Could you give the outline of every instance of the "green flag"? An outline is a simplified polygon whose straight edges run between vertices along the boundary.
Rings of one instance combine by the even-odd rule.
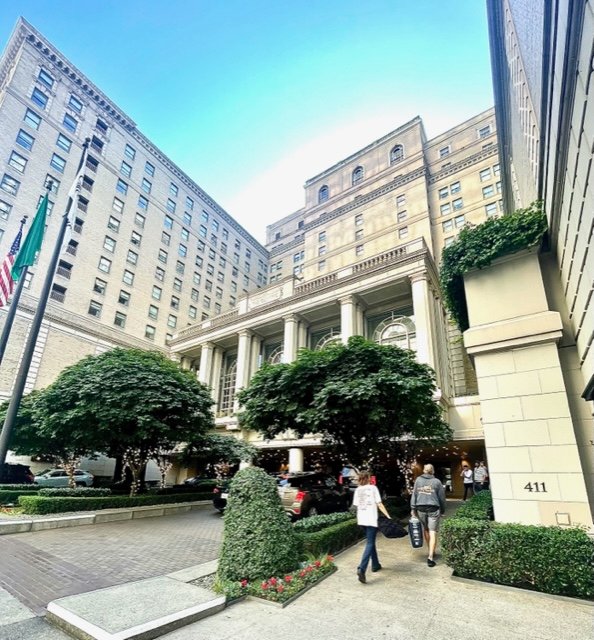
[[[48,194],[46,193],[38,208],[36,215],[25,240],[20,249],[12,268],[11,273],[12,277],[15,282],[19,280],[20,275],[24,267],[32,266],[41,247],[45,229],[46,217],[48,205]]]

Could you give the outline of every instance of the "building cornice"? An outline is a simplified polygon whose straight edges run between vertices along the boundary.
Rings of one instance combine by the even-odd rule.
[[[491,146],[467,157],[460,161],[452,164],[441,170],[430,175],[428,182],[432,184],[442,179],[460,171],[466,168],[474,165],[486,159],[499,153],[498,146],[495,142]]]

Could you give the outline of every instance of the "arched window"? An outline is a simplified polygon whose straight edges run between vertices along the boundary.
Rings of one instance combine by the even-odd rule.
[[[398,144],[398,145],[394,146],[390,153],[390,165],[401,161],[404,159],[404,150],[402,145]]]
[[[333,329],[332,329],[318,340],[314,346],[314,350],[320,350],[329,345],[330,344],[335,344],[340,343],[341,339],[341,334]]]
[[[319,190],[318,195],[318,203],[321,203],[327,201],[329,197],[329,189],[327,185],[323,185]]]
[[[220,401],[218,409],[218,413],[232,414],[235,395],[236,377],[237,361],[235,357],[226,361],[223,373],[220,382]]]
[[[353,170],[352,175],[352,185],[354,185],[360,182],[364,179],[364,169],[362,166],[358,166]]]
[[[282,362],[283,352],[283,348],[281,344],[270,353],[268,357],[267,362],[271,364],[278,364]]]
[[[375,332],[374,339],[378,344],[397,346],[401,348],[414,350],[416,346],[416,329],[414,324],[410,317],[402,316],[385,319],[377,328]]]

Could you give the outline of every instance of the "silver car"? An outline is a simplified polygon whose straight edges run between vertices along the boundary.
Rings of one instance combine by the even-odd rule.
[[[42,487],[69,487],[69,475],[62,469],[53,469],[41,475],[35,476],[34,483]],[[76,486],[81,487],[91,487],[94,480],[94,476],[88,472],[78,469],[74,470],[74,477]]]

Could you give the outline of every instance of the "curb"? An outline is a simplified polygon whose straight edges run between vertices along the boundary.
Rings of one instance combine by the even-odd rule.
[[[54,516],[46,518],[25,520],[18,520],[10,521],[6,520],[0,521],[0,535],[6,535],[52,529],[97,524],[134,519],[172,515],[192,511],[212,503],[208,500],[200,501],[144,506],[110,510],[105,510],[83,514],[67,516]]]

